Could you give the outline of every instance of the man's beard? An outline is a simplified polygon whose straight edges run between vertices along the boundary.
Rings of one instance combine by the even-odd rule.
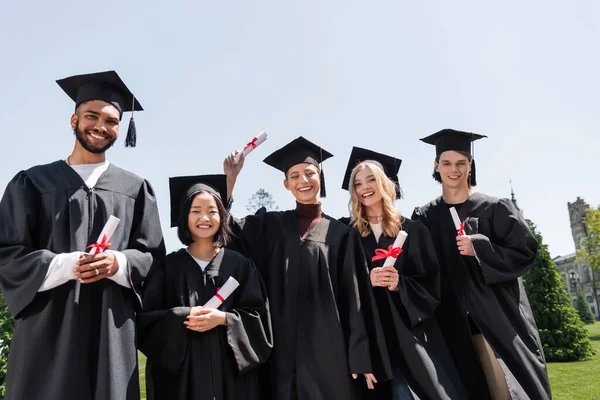
[[[117,138],[110,139],[106,139],[106,144],[102,146],[98,146],[92,145],[89,141],[87,133],[79,128],[79,121],[77,121],[75,129],[73,131],[78,141],[83,148],[89,152],[95,154],[101,154],[107,151],[115,142]]]

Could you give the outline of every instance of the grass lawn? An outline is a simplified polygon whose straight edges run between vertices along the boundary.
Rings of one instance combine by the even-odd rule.
[[[593,325],[588,325],[593,346],[597,353],[591,360],[581,362],[559,363],[549,363],[548,368],[553,398],[553,400],[600,400],[600,322],[597,322]],[[145,381],[145,370],[146,358],[142,353],[138,352],[139,364],[141,399],[146,400]]]
[[[595,322],[595,324],[587,326],[593,346],[597,353],[591,360],[579,362],[559,363],[548,363],[548,370],[553,398],[553,400],[596,400],[600,399],[600,322]]]
[[[138,351],[138,361],[140,384],[141,396],[141,400],[146,400],[145,374],[146,358],[142,353]]]

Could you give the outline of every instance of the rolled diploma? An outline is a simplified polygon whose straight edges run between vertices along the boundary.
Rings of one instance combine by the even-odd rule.
[[[407,237],[407,233],[406,232],[401,230],[398,234],[393,244],[393,248],[399,248],[401,249]],[[383,267],[393,266],[396,260],[397,259],[391,256],[387,257],[384,263]]]
[[[239,283],[234,277],[230,277],[221,288],[217,290],[217,295],[213,296],[202,308],[218,308],[233,292],[239,285]]]
[[[117,227],[120,222],[120,219],[112,215],[111,215],[105,225],[100,234],[96,244],[104,243],[108,243],[108,242],[115,231]],[[102,251],[99,246],[93,246],[90,252],[91,255],[95,255]]]
[[[461,222],[455,207],[450,207],[449,210],[451,214],[455,227],[457,233],[460,231],[461,227]]]
[[[246,156],[251,152],[255,149],[254,148],[258,146],[267,140],[268,136],[266,132],[263,131],[256,137],[251,140],[244,148],[241,152],[237,154],[234,160],[234,164],[238,164],[242,154]],[[252,146],[252,143],[254,143],[254,146]]]

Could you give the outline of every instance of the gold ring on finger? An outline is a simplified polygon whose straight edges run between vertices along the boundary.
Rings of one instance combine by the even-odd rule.
[[[95,269],[95,275],[98,276],[99,274],[99,270],[97,269]]]

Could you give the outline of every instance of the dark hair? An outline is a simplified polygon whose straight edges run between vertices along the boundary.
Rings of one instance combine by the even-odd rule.
[[[463,151],[457,151],[457,152],[467,157],[471,165],[471,171],[469,175],[468,182],[470,188],[476,186],[475,168],[475,164],[471,154],[467,152]],[[432,175],[433,179],[442,185],[442,181],[440,173],[436,171],[435,166]],[[439,154],[435,159],[435,163],[439,163]]]
[[[213,239],[214,244],[219,247],[224,247],[229,243],[232,233],[229,223],[230,213],[228,212],[220,198],[214,193],[204,190],[200,190],[187,198],[184,203],[177,228],[177,234],[181,242],[186,246],[192,244],[194,241],[190,232],[188,222],[188,218],[193,200],[199,194],[204,193],[208,193],[212,195],[216,202],[219,214],[221,219],[219,228]]]

